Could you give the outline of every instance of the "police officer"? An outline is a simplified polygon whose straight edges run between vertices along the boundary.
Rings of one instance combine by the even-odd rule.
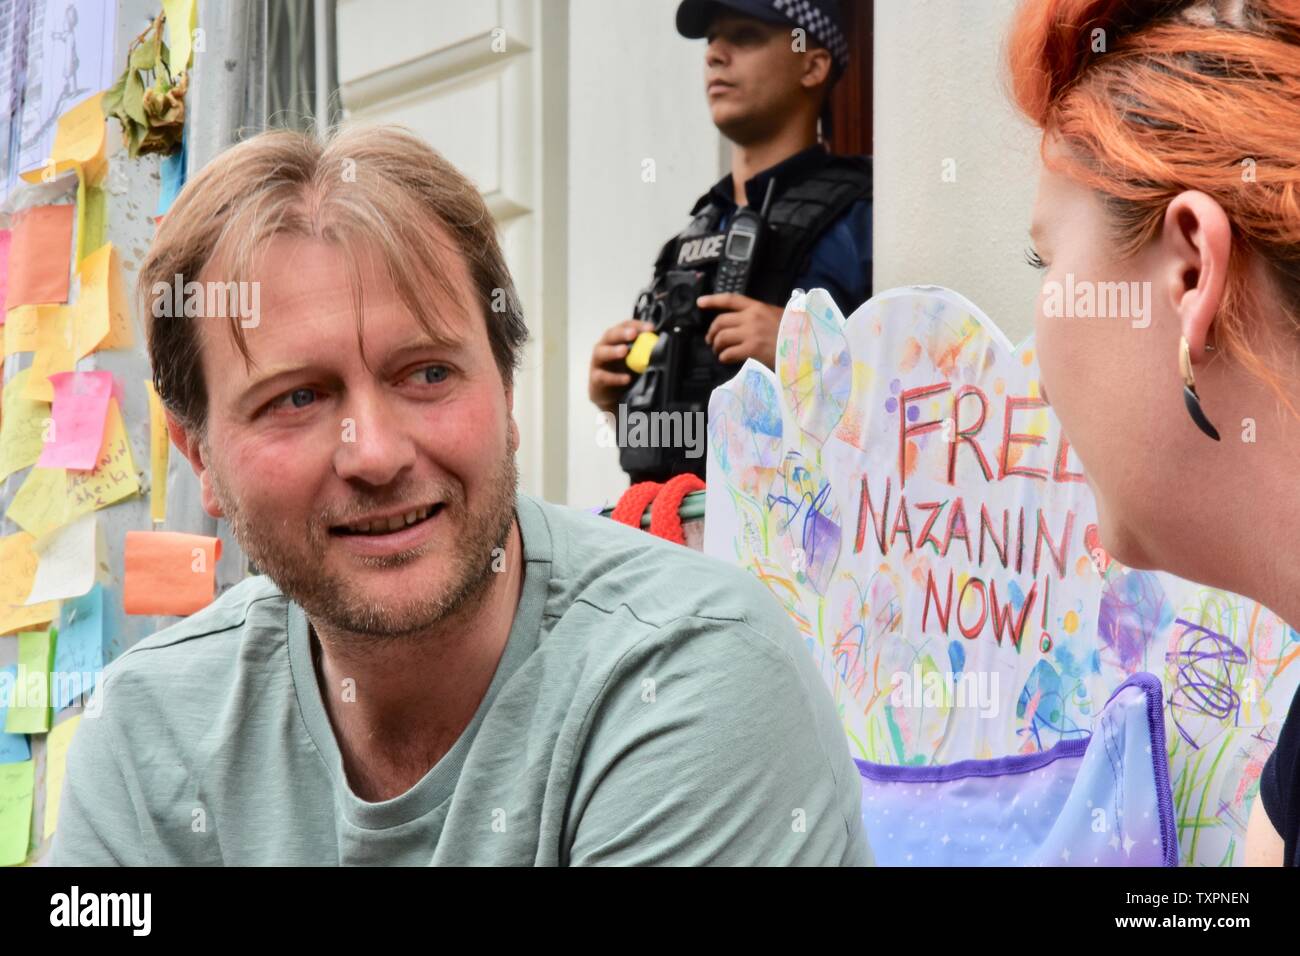
[[[871,159],[830,155],[818,139],[819,119],[823,138],[830,135],[829,93],[847,65],[849,53],[836,0],[683,0],[676,13],[677,31],[686,38],[706,38],[704,89],[714,124],[733,145],[731,171],[695,203],[690,225],[665,245],[655,264],[655,279],[684,262],[694,269],[716,269],[720,243],[707,240],[725,230],[739,207],[766,208],[767,227],[744,292],[705,294],[696,300],[701,311],[712,318],[704,338],[712,352],[707,372],[712,388],[732,377],[747,357],[774,368],[777,329],[792,289],[826,288],[846,315],[871,296]],[[601,411],[614,413],[636,377],[625,364],[632,342],[652,324],[632,319],[610,327],[592,349],[588,396]],[[685,469],[704,476],[702,457],[630,473],[632,480],[664,479]]]

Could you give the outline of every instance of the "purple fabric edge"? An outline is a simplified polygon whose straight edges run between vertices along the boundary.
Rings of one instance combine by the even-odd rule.
[[[1163,689],[1158,677],[1148,672],[1136,672],[1128,677],[1110,696],[1108,703],[1127,687],[1134,686],[1142,690],[1146,697],[1148,721],[1151,738],[1153,766],[1157,790],[1157,807],[1160,819],[1163,865],[1169,867],[1178,867],[1178,845],[1168,761],[1167,744],[1163,711]]]
[[[1048,750],[984,760],[964,760],[949,764],[907,765],[884,765],[853,758],[861,776],[877,782],[945,782],[968,777],[997,776],[1030,772],[1061,759],[1081,756],[1086,750],[1091,736],[1060,741]]]
[[[933,764],[916,766],[884,765],[853,758],[861,777],[877,782],[944,782],[974,776],[994,776],[1032,771],[1060,759],[1083,755],[1091,740],[1090,736],[1060,741],[1047,751],[985,760],[966,760],[944,765]],[[1162,685],[1156,676],[1147,672],[1135,672],[1117,687],[1107,699],[1107,706],[1127,687],[1136,687],[1144,693],[1146,699],[1162,844],[1163,866],[1177,867],[1177,835],[1173,820],[1174,809],[1167,757],[1167,745],[1164,722]]]

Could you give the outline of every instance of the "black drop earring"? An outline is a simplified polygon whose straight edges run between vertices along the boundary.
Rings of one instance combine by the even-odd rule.
[[[1190,348],[1186,337],[1180,339],[1180,368],[1184,383],[1183,394],[1185,405],[1191,418],[1200,430],[1215,441],[1221,441],[1220,435],[1204,413],[1195,385],[1190,356]]]

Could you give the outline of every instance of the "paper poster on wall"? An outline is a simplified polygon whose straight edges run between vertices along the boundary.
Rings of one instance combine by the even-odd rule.
[[[89,96],[110,87],[114,80],[114,49],[117,3],[113,0],[31,0],[24,104],[21,119],[21,137],[17,160],[17,173],[28,172],[41,166],[50,155],[59,117]]]
[[[878,764],[917,766],[1030,754],[1088,736],[1107,698],[1132,674],[1148,671],[1161,679],[1181,861],[1207,865],[1240,862],[1246,821],[1261,771],[1300,679],[1300,636],[1273,613],[1247,599],[1163,574],[1130,570],[1111,560],[1099,543],[1094,500],[1056,418],[1040,396],[1032,341],[1014,349],[1001,331],[968,300],[938,287],[911,287],[878,294],[845,321],[823,290],[793,297],[780,326],[776,374],[752,361],[712,396],[705,551],[751,570],[788,610],[832,691],[855,757]]]
[[[19,111],[25,71],[29,23],[29,0],[0,0],[0,202],[4,201],[17,183],[16,157],[19,137],[16,135],[20,118]]]

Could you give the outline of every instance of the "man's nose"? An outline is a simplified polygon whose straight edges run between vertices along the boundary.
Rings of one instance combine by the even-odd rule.
[[[381,486],[390,483],[404,471],[413,467],[416,455],[414,443],[403,428],[401,416],[376,389],[352,393],[343,407],[345,416],[340,423],[340,440],[333,459],[336,472],[342,479],[360,481],[370,485]]]
[[[726,62],[726,54],[724,41],[719,40],[714,40],[709,42],[706,48],[706,66],[710,67],[714,67],[722,65]]]

